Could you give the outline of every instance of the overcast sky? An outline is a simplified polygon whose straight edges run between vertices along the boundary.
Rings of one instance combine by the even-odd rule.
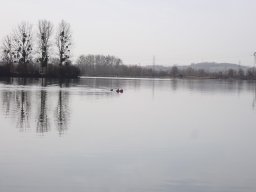
[[[117,56],[123,59],[126,64],[139,64],[143,65],[152,64],[153,55],[156,55],[156,64],[168,65],[172,65],[176,64],[180,65],[206,61],[241,63],[243,65],[253,65],[253,59],[252,55],[256,48],[256,0],[71,0],[0,0],[1,11],[0,12],[0,38],[2,39],[5,35],[10,33],[21,21],[29,21],[36,27],[38,19],[47,19],[52,21],[56,25],[62,18],[70,23],[72,28],[74,45],[73,53],[75,58],[81,54],[109,54]]]

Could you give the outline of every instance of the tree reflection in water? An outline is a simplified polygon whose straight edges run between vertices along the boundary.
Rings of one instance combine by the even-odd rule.
[[[46,133],[50,131],[51,124],[55,124],[57,130],[60,136],[68,129],[68,123],[70,114],[69,109],[69,91],[64,89],[69,87],[69,81],[62,82],[58,82],[58,86],[56,88],[56,82],[49,82],[48,80],[44,79],[35,80],[19,79],[18,78],[13,81],[4,83],[8,86],[1,90],[0,99],[1,97],[1,111],[5,118],[9,118],[14,122],[16,122],[16,126],[19,130],[23,132],[27,131],[31,128],[36,130],[36,132],[42,134]],[[35,85],[35,88],[32,86]]]
[[[3,112],[6,117],[8,117],[10,115],[11,109],[12,105],[11,107],[11,102],[9,101],[13,100],[13,97],[14,95],[12,91],[2,91],[2,100]]]
[[[44,133],[49,131],[50,123],[48,115],[49,111],[48,113],[47,96],[47,92],[44,88],[47,86],[47,82],[46,79],[41,79],[41,85],[42,87],[40,93],[40,105],[38,118],[37,125],[37,132],[40,133]]]
[[[14,115],[10,113],[12,112],[13,109],[12,106],[13,103],[10,101],[15,100],[15,96],[14,92],[10,90],[4,89],[5,90],[1,90],[2,101],[3,111],[4,115],[7,117],[11,115]],[[12,84],[12,78],[7,78],[9,79],[5,80],[5,83],[10,84]]]
[[[29,91],[25,90],[22,89],[22,90],[17,91],[16,98],[16,102],[18,117],[17,127],[22,131],[25,131],[30,128],[30,119],[31,101],[30,95],[31,93]],[[23,84],[26,85],[26,79],[23,79]]]
[[[63,85],[61,81],[59,84],[60,87],[58,95],[58,99],[57,106],[55,112],[55,121],[57,125],[57,127],[59,134],[60,135],[64,134],[68,127],[68,123],[70,114],[69,109],[69,95],[68,91],[62,91]],[[67,87],[70,85],[66,83],[65,86]]]
[[[140,89],[153,89],[153,94],[162,91],[176,92],[186,90],[190,92],[209,94],[218,93],[216,94],[244,93],[253,95],[253,102],[249,100],[250,105],[255,109],[256,101],[256,86],[255,82],[248,82],[209,80],[174,80],[168,81],[164,80],[154,80],[152,85],[152,80],[148,79],[147,80],[137,79],[132,80],[104,78],[82,78],[78,80],[62,81],[51,79],[30,79],[12,78],[14,79],[0,80],[0,111],[4,117],[0,116],[0,120],[10,119],[21,131],[27,131],[31,126],[31,130],[41,134],[47,133],[51,129],[57,131],[59,135],[63,135],[67,130],[71,123],[70,99],[76,97],[72,94],[75,93],[84,98],[91,98],[95,99],[108,97],[111,98],[121,96],[110,91],[110,89],[121,87],[126,90],[131,89],[135,90]]]
[[[253,109],[255,109],[256,101],[256,84],[254,87],[254,96],[252,104]]]

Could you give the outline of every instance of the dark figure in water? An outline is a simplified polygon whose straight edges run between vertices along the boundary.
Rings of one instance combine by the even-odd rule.
[[[113,91],[113,89],[110,89],[110,91]]]
[[[115,91],[118,93],[123,93],[123,89],[119,89],[119,88]]]

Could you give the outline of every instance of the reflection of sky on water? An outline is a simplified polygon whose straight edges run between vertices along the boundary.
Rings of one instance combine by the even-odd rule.
[[[70,107],[70,95],[76,96],[86,97],[94,100],[109,97],[118,96],[115,91],[111,92],[110,89],[123,88],[128,91],[132,90],[136,91],[143,87],[143,89],[152,89],[152,98],[154,98],[158,91],[177,91],[182,90],[202,93],[205,94],[213,94],[218,93],[222,94],[226,93],[233,94],[239,94],[242,92],[252,92],[253,98],[252,107],[255,109],[256,87],[254,82],[236,81],[210,80],[173,80],[151,79],[109,78],[85,78],[74,80],[67,80],[63,81],[38,79],[15,79],[2,79],[0,88],[2,104],[1,111],[4,116],[7,117],[16,122],[16,126],[21,131],[27,131],[34,127],[38,133],[45,133],[49,131],[51,127],[56,128],[61,136],[68,128],[69,121],[72,114]]]
[[[211,80],[173,80],[89,78],[59,82],[55,80],[45,81],[41,79],[12,79],[0,81],[0,191],[10,192],[59,191],[65,192],[74,191],[80,192],[87,191],[110,191],[167,192],[171,191],[180,192],[211,192],[215,191],[240,192],[248,192],[255,191],[256,155],[254,151],[256,143],[255,112],[252,108],[252,101],[255,96],[255,82]],[[118,94],[109,90],[113,88],[124,88],[124,94]]]
[[[11,79],[7,81],[5,79],[0,87],[2,104],[1,111],[4,116],[11,119],[12,121],[16,121],[16,127],[23,132],[29,131],[32,127],[36,127],[36,131],[43,134],[49,131],[51,127],[55,127],[61,136],[67,129],[71,114],[69,104],[69,95],[92,96],[95,98],[113,96],[113,93],[105,87],[103,88],[97,88],[97,84],[79,85],[77,80],[69,81],[67,80],[62,82],[56,81],[48,81],[44,79]]]

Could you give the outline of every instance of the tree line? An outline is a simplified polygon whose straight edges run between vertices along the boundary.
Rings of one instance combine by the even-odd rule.
[[[60,77],[77,77],[79,74],[79,69],[73,65],[70,58],[71,56],[72,36],[70,24],[63,20],[59,24],[54,34],[54,25],[49,21],[45,20],[39,20],[36,32],[33,31],[33,26],[27,22],[23,22],[17,26],[15,30],[10,34],[5,37],[2,42],[1,49],[2,64],[0,70],[0,76],[30,76],[35,77],[39,76]],[[52,54],[55,52],[56,50],[56,54]]]
[[[202,69],[193,69],[192,67],[188,67],[184,69],[179,69],[177,66],[173,66],[167,73],[170,77],[177,78],[199,78],[218,79],[230,79],[249,80],[256,80],[256,69],[254,68],[249,68],[246,70],[245,70],[241,68],[237,70],[233,69],[230,69],[223,71],[214,72],[206,71]]]
[[[136,77],[147,77],[180,78],[203,78],[226,79],[235,79],[256,80],[256,70],[253,68],[246,70],[241,69],[237,70],[230,69],[226,71],[218,72],[210,72],[202,70],[197,70],[190,67],[184,68],[180,68],[176,66],[171,67],[166,70],[157,70],[153,67],[145,67],[137,65],[125,65],[121,59],[117,57],[109,55],[81,55],[73,65],[71,60],[72,46],[72,36],[70,24],[63,20],[58,25],[54,31],[54,26],[50,21],[44,20],[39,20],[35,31],[30,23],[23,22],[17,26],[15,30],[4,38],[0,46],[1,55],[0,76],[35,77],[58,77],[69,78],[78,77],[79,75],[94,76],[105,76]]]
[[[108,56],[102,55],[81,55],[76,62],[80,70],[81,75],[90,76],[103,76],[118,77],[116,76],[123,77],[148,77],[171,78],[201,78],[224,79],[231,79],[252,80],[256,80],[256,72],[255,68],[251,68],[247,70],[240,69],[238,70],[230,69],[225,71],[217,72],[210,72],[200,69],[193,69],[192,67],[180,68],[176,66],[171,67],[165,70],[160,70],[154,69],[154,66],[149,67],[134,65],[125,65],[121,59],[114,56],[106,55]]]
[[[121,59],[114,56],[106,55],[94,55],[90,54],[88,55],[82,55],[78,58],[76,62],[80,70],[81,74],[81,75],[92,76],[111,76],[113,77],[118,76],[125,77],[123,76],[137,77],[148,76],[152,76],[152,69],[149,69],[135,65],[124,65],[123,61]]]

